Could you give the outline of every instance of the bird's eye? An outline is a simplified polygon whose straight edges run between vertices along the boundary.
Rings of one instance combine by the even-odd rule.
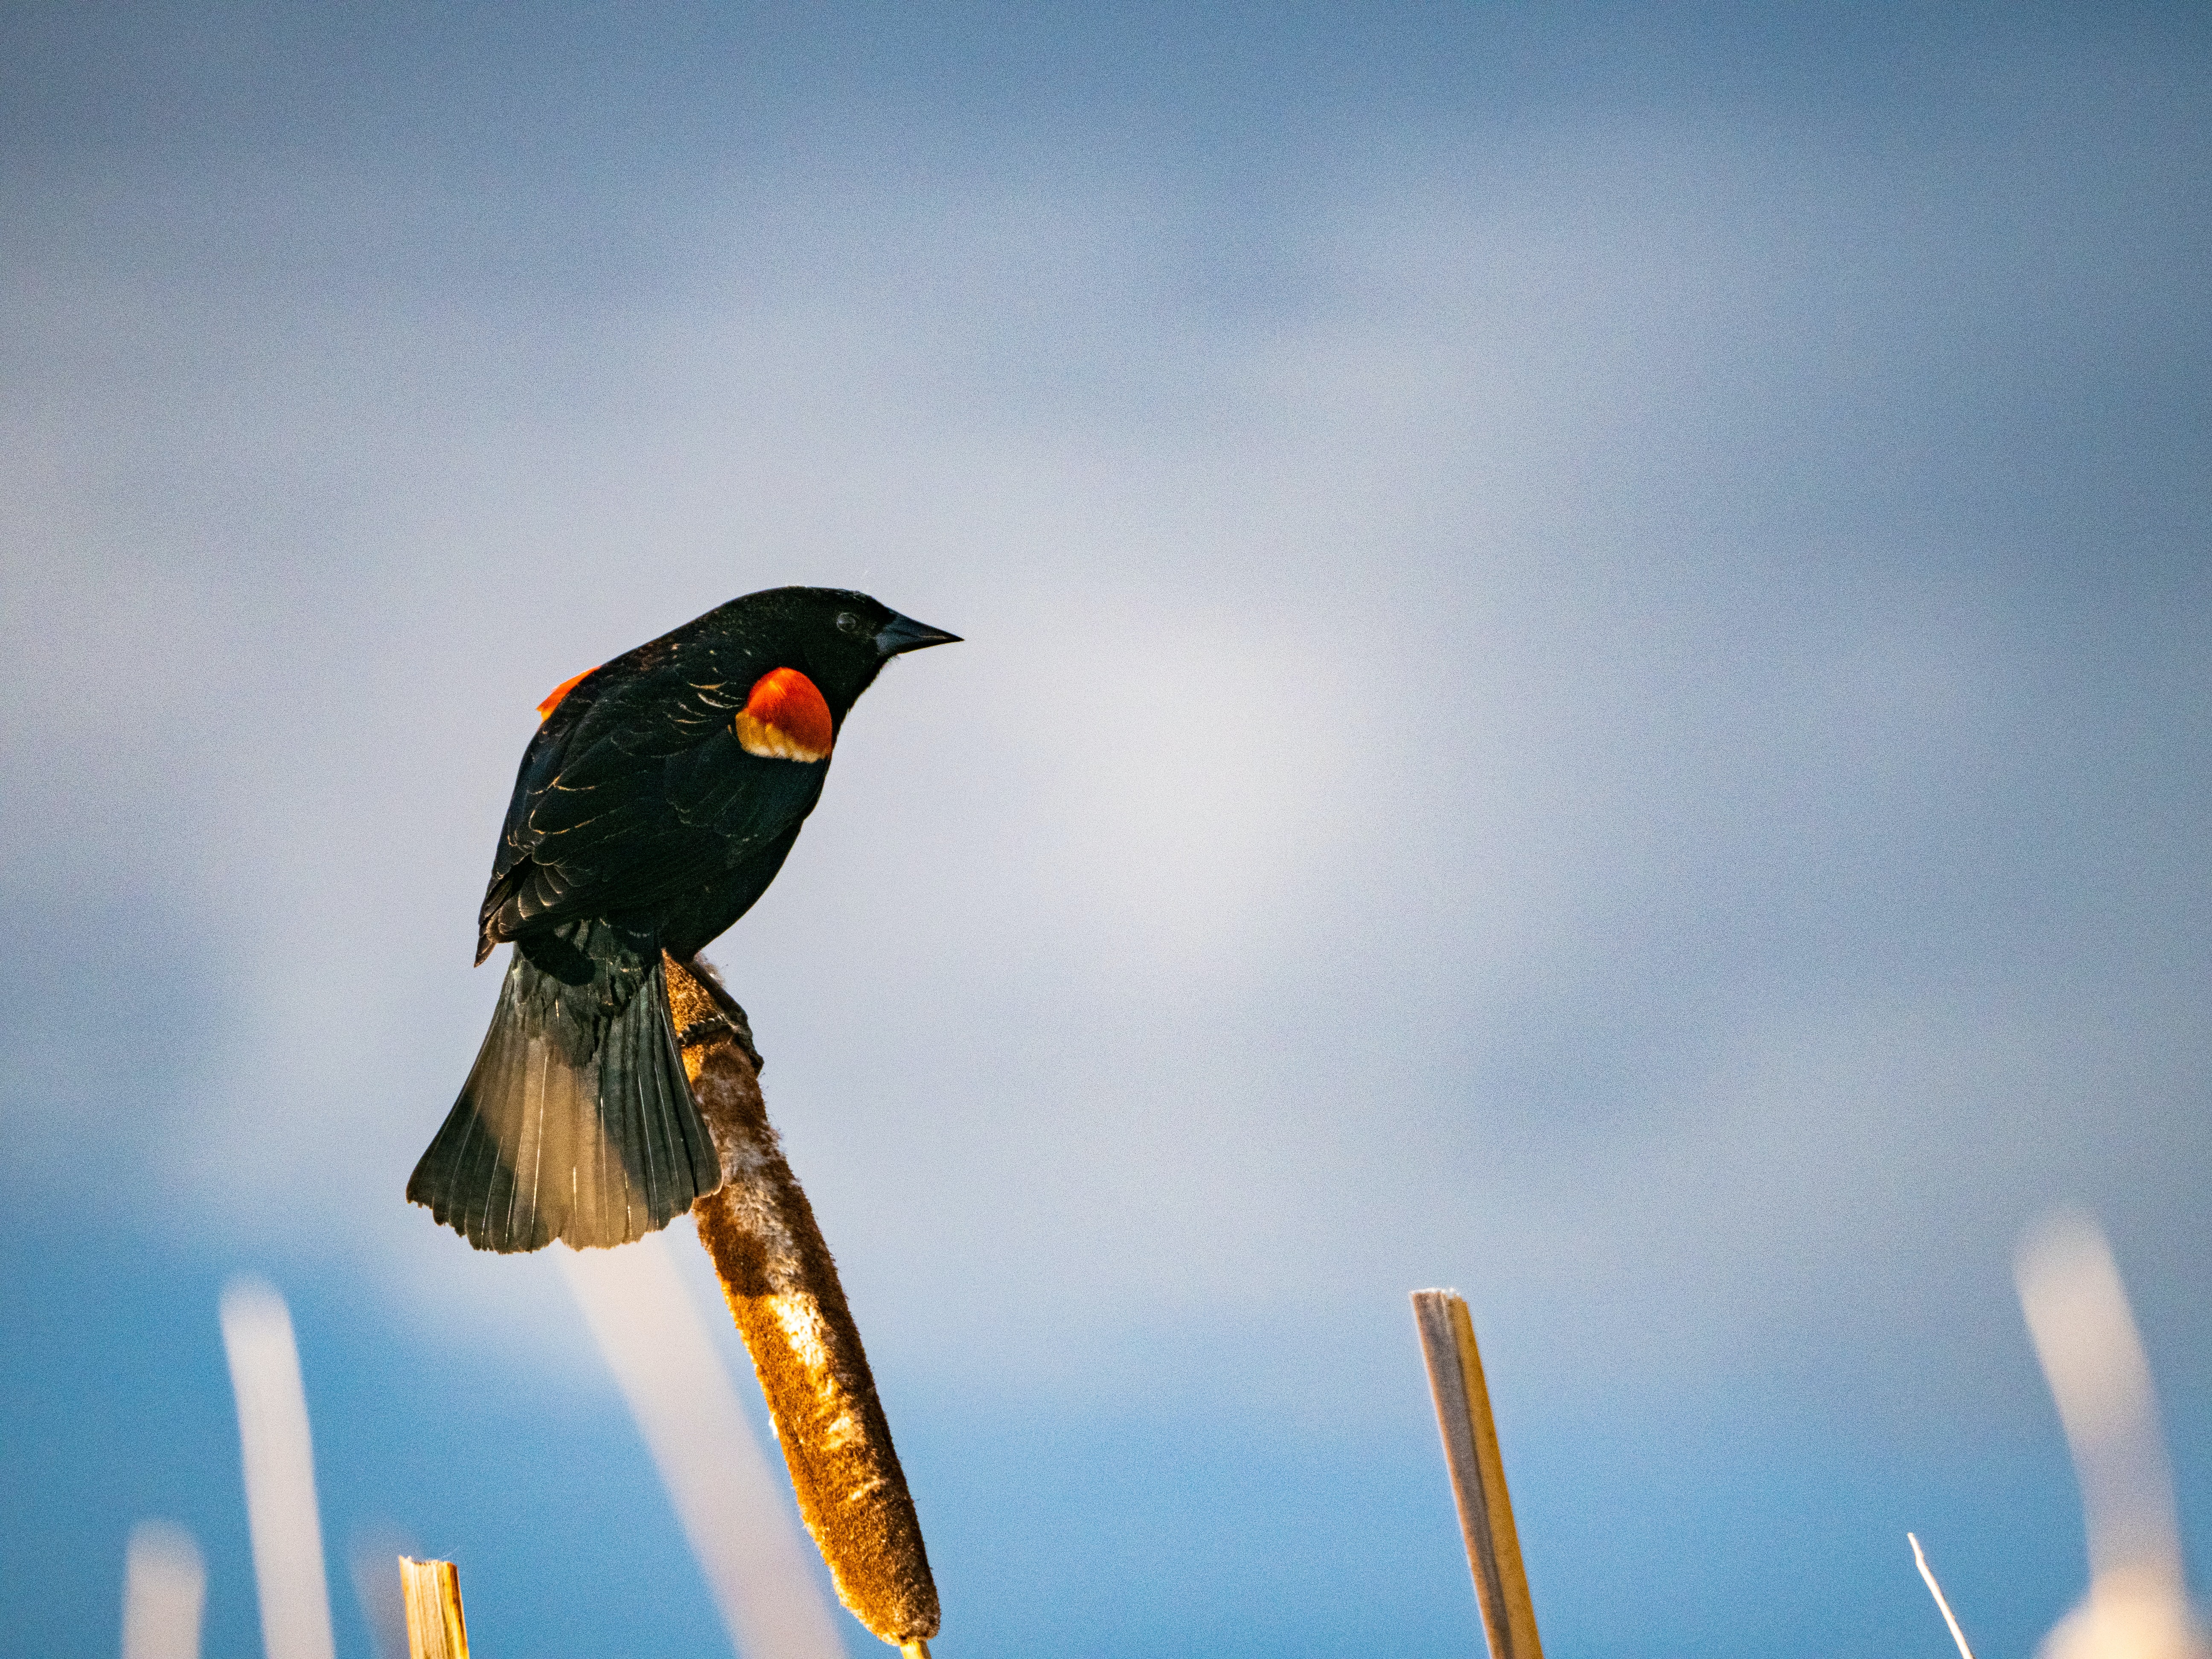
[[[865,631],[865,624],[858,614],[849,611],[842,611],[836,617],[835,625],[839,631],[849,635],[857,635]]]

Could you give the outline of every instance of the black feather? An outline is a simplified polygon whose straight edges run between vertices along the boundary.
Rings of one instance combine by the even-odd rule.
[[[672,1024],[659,950],[609,923],[589,920],[566,925],[516,947],[483,1047],[457,1101],[410,1181],[407,1195],[479,1248],[504,1253],[536,1249],[557,1238],[578,1247],[618,1245],[662,1226],[720,1183],[719,1162],[689,1088]]]

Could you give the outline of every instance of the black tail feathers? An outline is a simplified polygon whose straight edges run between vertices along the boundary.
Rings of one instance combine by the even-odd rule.
[[[721,1182],[719,1159],[687,1083],[672,1025],[659,950],[617,938],[604,923],[587,921],[562,927],[556,938],[515,947],[488,1035],[458,1101],[411,1176],[406,1194],[479,1249],[501,1252],[534,1251],[557,1238],[576,1247],[619,1245],[661,1227]]]

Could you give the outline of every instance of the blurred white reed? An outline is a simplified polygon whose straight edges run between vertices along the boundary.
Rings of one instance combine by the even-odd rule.
[[[411,1536],[386,1522],[355,1529],[347,1551],[349,1570],[358,1603],[370,1633],[375,1659],[410,1659],[404,1587],[397,1565],[400,1558],[416,1556],[418,1549]]]
[[[222,1325],[239,1415],[247,1509],[266,1659],[335,1659],[307,1413],[291,1321],[282,1297],[259,1279],[241,1277],[228,1285],[221,1300]]]
[[[2091,1573],[2089,1595],[2047,1638],[2040,1651],[2045,1659],[2212,1659],[2212,1654],[2187,1599],[2175,1498],[2148,1363],[2110,1248],[2094,1219],[2081,1212],[2066,1210],[2030,1229],[2015,1255],[2016,1279],[2029,1331],[2053,1394],[2074,1459],[2083,1501]]]
[[[748,1659],[844,1659],[836,1620],[812,1574],[802,1540],[699,1311],[685,1290],[659,1235],[611,1250],[556,1250],[565,1276],[625,1397],[738,1650]]]
[[[1908,1531],[1908,1539],[1918,1571],[1936,1601],[1956,1645],[1963,1659],[1975,1659],[1972,1652],[1915,1534]]]
[[[166,1521],[146,1521],[134,1527],[127,1545],[122,1647],[123,1659],[198,1659],[205,1577],[202,1555],[191,1533]]]

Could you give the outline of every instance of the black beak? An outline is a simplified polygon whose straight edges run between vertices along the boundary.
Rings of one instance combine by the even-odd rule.
[[[893,613],[891,618],[875,635],[873,642],[881,658],[887,659],[896,655],[945,643],[960,642],[960,636],[927,626],[900,614]]]

